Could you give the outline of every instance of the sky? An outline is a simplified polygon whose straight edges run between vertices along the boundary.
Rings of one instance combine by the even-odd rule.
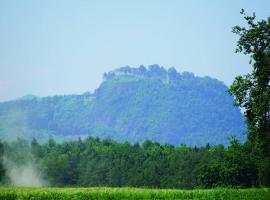
[[[209,76],[219,79],[229,86],[233,81],[235,76],[250,72],[249,57],[234,53],[238,36],[231,32],[233,25],[243,25],[244,21],[240,13],[241,8],[245,9],[247,13],[256,13],[258,19],[266,19],[270,14],[270,0],[210,0],[206,1],[200,0],[138,0],[134,1],[128,0],[76,0],[72,1],[52,0],[43,1],[39,0],[0,0],[0,101],[5,101],[29,94],[40,96],[46,96],[68,94],[80,94],[88,91],[93,92],[102,82],[103,73],[124,66],[136,67],[142,64],[146,66],[153,64],[158,64],[167,68],[174,66],[179,72],[189,71],[198,76]]]

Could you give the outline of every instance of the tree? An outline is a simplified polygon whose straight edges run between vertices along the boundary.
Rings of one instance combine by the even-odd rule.
[[[241,37],[238,40],[236,52],[241,52],[247,55],[250,55],[250,64],[252,64],[253,69],[251,73],[239,77],[238,75],[228,91],[235,97],[235,104],[244,109],[244,113],[248,127],[248,139],[253,145],[254,156],[258,156],[256,160],[259,172],[260,185],[269,186],[270,184],[270,87],[269,83],[270,77],[270,16],[267,20],[255,21],[256,15],[250,16],[246,15],[242,8],[241,14],[245,16],[244,17],[247,23],[247,27],[235,26],[232,31]]]
[[[4,149],[4,145],[0,139],[0,183],[4,177],[5,173],[4,164],[3,163]]]

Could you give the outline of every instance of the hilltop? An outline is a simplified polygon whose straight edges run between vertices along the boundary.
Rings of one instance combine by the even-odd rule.
[[[148,139],[162,143],[168,143],[176,145],[183,144],[193,145],[217,144],[221,143],[227,145],[232,134],[242,142],[245,138],[243,134],[246,129],[243,117],[239,109],[233,106],[233,99],[227,92],[227,86],[219,80],[208,77],[198,77],[189,72],[178,73],[174,68],[166,69],[157,65],[152,65],[147,68],[143,66],[137,68],[123,67],[104,74],[104,80],[94,93],[87,92],[80,95],[68,95],[39,98],[35,97],[17,99],[17,100],[0,103],[0,138],[8,141],[21,137],[30,140],[34,137],[38,140],[44,141],[52,137],[58,140],[69,138],[92,136],[103,138],[109,138],[119,141],[141,142]]]

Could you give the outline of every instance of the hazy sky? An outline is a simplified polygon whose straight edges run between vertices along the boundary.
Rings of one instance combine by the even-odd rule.
[[[207,0],[186,1],[174,0],[129,0],[118,1],[116,0],[98,1],[84,0],[64,1],[56,0],[48,1],[35,0],[31,1],[23,0],[0,0],[0,102],[28,94],[43,96],[59,94],[78,94],[96,89],[101,82],[103,73],[118,67],[129,65],[133,67],[141,65],[159,64],[167,68],[173,66],[179,71],[190,71],[200,76],[208,75],[223,81],[228,85],[232,83],[234,76],[249,72],[251,68],[248,63],[248,57],[234,53],[237,36],[230,31],[235,24],[243,24],[243,19],[239,13],[242,7],[249,13],[255,12],[259,19],[265,18],[270,15],[270,0],[256,0],[229,1]]]

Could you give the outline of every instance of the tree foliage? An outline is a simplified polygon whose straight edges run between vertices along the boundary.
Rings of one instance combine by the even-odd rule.
[[[270,16],[267,20],[255,21],[255,14],[249,16],[245,14],[244,9],[241,11],[247,23],[247,27],[234,26],[233,32],[239,35],[236,52],[242,52],[245,54],[250,55],[250,62],[252,65],[252,72],[245,75],[236,77],[234,82],[230,88],[230,92],[235,98],[236,105],[243,108],[248,127],[248,139],[253,145],[254,154],[258,154],[260,158],[256,159],[259,166],[260,178],[261,185],[270,185],[270,87],[269,83],[270,77]]]
[[[24,165],[30,161],[35,164],[40,175],[48,182],[50,186],[82,186],[86,187],[91,186],[130,187],[169,188],[183,188],[188,189],[200,187],[206,188],[217,187],[246,187],[257,186],[257,171],[249,155],[250,147],[236,142],[226,149],[223,145],[211,146],[207,145],[202,147],[190,147],[182,145],[176,147],[168,144],[163,145],[159,143],[147,140],[141,144],[131,144],[127,142],[119,143],[109,139],[103,140],[90,137],[84,140],[71,141],[62,143],[57,143],[52,140],[40,145],[35,139],[30,144],[26,141],[21,139],[11,143],[1,143],[6,157],[19,167]],[[2,175],[2,184],[9,184],[8,177],[5,181]]]

